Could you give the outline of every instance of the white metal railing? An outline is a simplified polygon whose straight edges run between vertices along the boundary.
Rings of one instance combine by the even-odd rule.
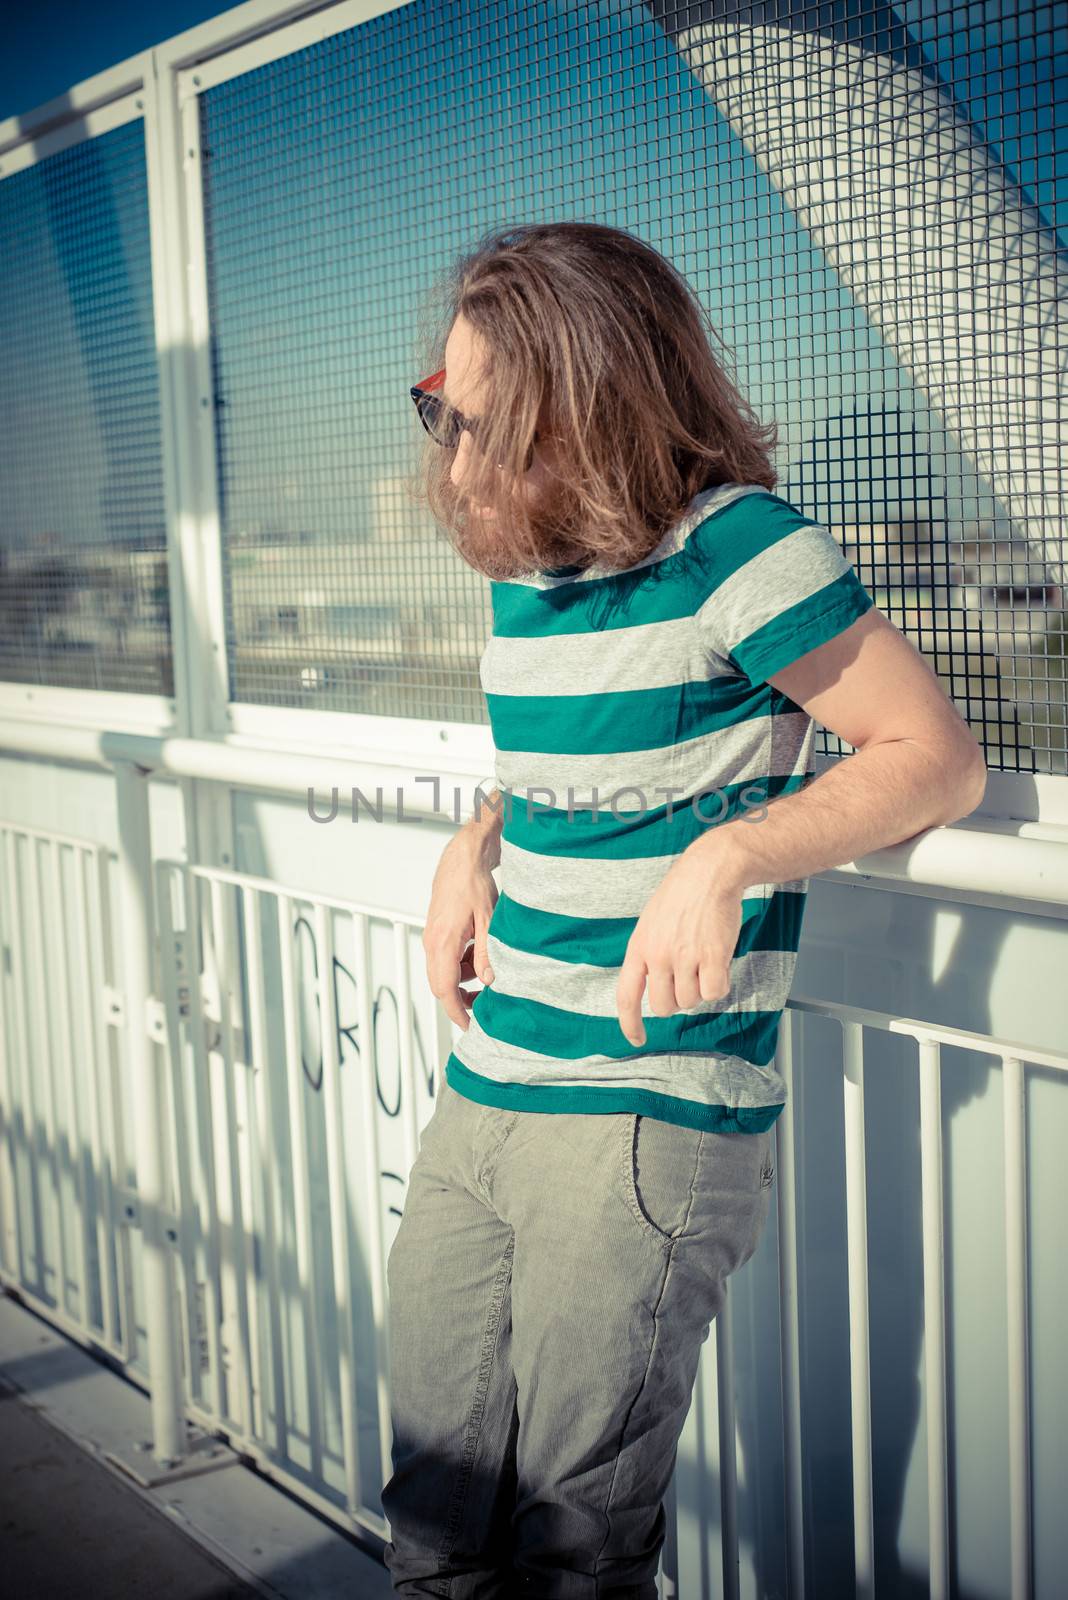
[[[7,982],[0,972],[0,1110],[4,1158],[0,1166],[0,1265],[6,1277],[72,1333],[125,1365],[134,1361],[136,1342],[128,1199],[132,1178],[130,1130],[122,1096],[124,1039],[114,961],[108,850],[92,841],[0,820],[0,925],[5,931]]]
[[[130,1364],[135,1351],[134,1288],[143,1298],[156,1461],[179,1467],[188,1451],[185,1419],[225,1438],[337,1524],[388,1538],[388,1525],[368,1493],[361,1442],[372,1435],[382,1483],[391,1472],[382,1144],[377,1096],[382,1068],[397,1073],[396,1181],[410,1169],[452,1034],[441,1006],[414,991],[410,944],[420,919],[236,872],[166,860],[149,863],[146,773],[118,763],[120,847],[113,877],[103,845],[17,824],[0,824],[1,918],[9,959],[0,992],[0,1275],[65,1332]],[[949,1596],[940,1072],[943,1046],[963,1047],[1000,1059],[1004,1079],[1012,1600],[1031,1594],[1024,1062],[1068,1071],[1068,1054],[861,1008],[792,996],[780,1035],[777,1064],[791,1090],[794,1027],[805,1012],[836,1020],[843,1032],[850,1373],[856,1594],[874,1594],[864,1092],[864,1035],[870,1028],[915,1038],[920,1085],[925,1348],[931,1597]],[[795,1157],[792,1122],[777,1123],[780,1322],[790,1595],[804,1595]],[[720,1315],[707,1355],[715,1364],[723,1596],[739,1592],[730,1316]],[[376,973],[388,970],[394,982],[398,1037],[389,1053],[376,1047]],[[341,1016],[338,970],[351,977],[354,1014]],[[319,1082],[309,1081],[305,1048],[310,1018]],[[359,1358],[365,1357],[373,1400],[360,1397]],[[131,1233],[139,1234],[141,1281],[134,1284]],[[370,1306],[370,1347],[357,1324]],[[62,1171],[75,1177],[64,1211]],[[360,1129],[355,1155],[344,1132]],[[90,1311],[99,1277],[101,1314]],[[661,1568],[661,1595],[675,1592]],[[292,1219],[292,1260],[283,1236]]]
[[[354,1261],[366,1260],[373,1338],[374,1429],[383,1484],[391,1473],[384,1222],[378,1109],[379,1065],[376,1041],[374,931],[386,934],[397,1008],[401,1167],[408,1170],[419,1149],[421,1101],[432,1109],[432,1077],[442,1069],[449,1045],[449,1020],[428,994],[433,1062],[427,1061],[411,977],[411,935],[422,928],[420,919],[228,871],[160,861],[156,869],[169,1055],[171,1163],[174,1171],[179,1254],[186,1284],[203,1283],[208,1310],[210,1387],[187,1396],[188,1413],[270,1467],[301,1494],[311,1482],[327,1486],[326,1393],[336,1391],[344,1517],[387,1539],[388,1526],[364,1489],[359,1444],[365,1421],[357,1383],[359,1286],[354,1280]],[[281,1318],[287,1291],[280,1231],[291,1213],[302,1345],[299,1407],[284,1383],[288,1357],[296,1384],[297,1355],[286,1347]],[[348,936],[356,1025],[339,1014],[338,949]],[[329,1263],[312,1213],[325,1198]],[[196,1370],[188,1309],[182,1326],[189,1372]],[[310,1078],[305,1047],[310,1011],[312,1055],[322,1075]],[[351,1046],[346,1062],[351,1087],[343,1093],[341,1039]],[[299,1463],[289,1449],[296,1433],[307,1442]],[[354,1153],[345,1137],[359,1129],[362,1144]],[[319,1344],[326,1331],[334,1354],[328,1360]],[[362,1224],[362,1249],[355,1249],[354,1223]],[[302,947],[312,966],[298,962]]]
[[[950,1045],[998,1058],[1002,1068],[1007,1282],[1011,1578],[1013,1600],[1026,1600],[1031,1593],[1030,1358],[1027,1294],[1025,1063],[1068,1072],[1068,1052],[1040,1050],[1026,1044],[838,1003],[822,1002],[796,995],[788,1002],[789,1024],[779,1042],[783,1074],[792,1089],[791,1055],[795,1018],[808,1012],[837,1020],[843,1032],[846,1187],[855,1560],[858,1596],[873,1596],[872,1456],[867,1277],[866,1174],[864,1119],[864,1030],[869,1028],[914,1037],[918,1047],[924,1307],[924,1358],[927,1389],[927,1446],[930,1583],[931,1600],[947,1600],[949,1585],[942,1154],[941,1048]],[[787,1435],[787,1484],[791,1595],[803,1594],[802,1571],[798,1356],[796,1250],[790,1247],[780,1257],[784,1383],[788,1372]],[[778,1131],[780,1170],[779,1209],[791,1247],[796,1243],[791,1123],[783,1118]]]

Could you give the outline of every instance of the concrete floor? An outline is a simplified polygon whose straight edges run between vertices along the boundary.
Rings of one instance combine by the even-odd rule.
[[[132,1600],[241,1600],[259,1593],[240,1581],[190,1539],[176,1525],[51,1424],[13,1390],[0,1391],[0,1565],[9,1594],[52,1600],[75,1600],[88,1594]]]
[[[372,1534],[366,1546],[237,1458],[218,1469],[144,1488],[104,1457],[151,1437],[150,1404],[143,1391],[55,1328],[21,1299],[0,1291],[0,1591],[19,1600],[239,1600],[258,1595],[275,1600],[389,1600],[394,1590]]]

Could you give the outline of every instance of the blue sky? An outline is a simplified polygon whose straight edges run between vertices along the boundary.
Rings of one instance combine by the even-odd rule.
[[[142,50],[158,44],[193,25],[228,9],[203,0],[102,0],[90,5],[84,0],[25,0],[7,8],[4,20],[4,47],[0,54],[0,120],[32,110],[90,76]]]

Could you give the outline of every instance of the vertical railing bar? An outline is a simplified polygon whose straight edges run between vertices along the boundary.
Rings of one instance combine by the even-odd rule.
[[[779,1036],[779,1070],[787,1089],[787,1110],[776,1120],[777,1210],[779,1254],[780,1332],[781,1365],[788,1590],[791,1600],[805,1600],[804,1551],[803,1478],[800,1391],[800,1337],[797,1208],[794,1123],[792,1112],[794,1105],[793,1046],[799,1015],[787,1008]]]
[[[40,1209],[40,1192],[37,1153],[38,1140],[30,1068],[29,1027],[29,1008],[22,940],[23,924],[18,876],[18,848],[14,833],[9,830],[6,835],[8,866],[9,901],[11,909],[13,987],[19,1035],[18,1059],[20,1068],[22,1115],[32,1217],[33,1253],[36,1269],[36,1285],[44,1298],[43,1260],[44,1254],[43,1228]],[[28,1286],[30,1281],[28,1270],[24,1280]]]
[[[123,1031],[129,1055],[131,1137],[135,1153],[135,1182],[140,1211],[141,1271],[154,1462],[167,1468],[182,1459],[185,1446],[179,1331],[175,1314],[175,1264],[166,1235],[165,1211],[168,1199],[162,1052],[151,1021],[150,1008],[158,984],[157,923],[153,898],[149,772],[132,761],[115,760],[114,773],[119,847],[118,898],[126,1011]]]
[[[419,1138],[418,1108],[416,1102],[412,1018],[411,985],[407,924],[394,922],[392,926],[395,971],[397,983],[398,1031],[400,1049],[400,1073],[405,1110],[404,1125],[409,1165],[409,1170],[417,1155]]]
[[[176,938],[171,905],[176,872],[170,862],[158,862],[156,902],[161,948],[161,967],[169,1041],[169,1071],[166,1080],[170,1170],[173,1184],[173,1205],[176,1221],[178,1258],[182,1268],[178,1276],[182,1315],[180,1320],[187,1398],[194,1402],[199,1396],[199,1388],[194,1379],[195,1364],[199,1361],[199,1346],[194,1340],[196,1266],[191,1238],[192,1186],[189,1174],[188,1149],[189,1123],[185,1105],[184,1078],[185,1055],[177,969]]]
[[[108,1146],[108,1223],[115,1245],[118,1276],[117,1286],[121,1310],[121,1351],[125,1364],[133,1363],[136,1344],[136,1315],[133,1286],[132,1231],[125,1217],[118,1214],[113,1186],[116,1172],[120,1188],[126,1188],[129,1178],[122,1082],[126,1029],[111,1026],[104,1016],[105,986],[119,993],[123,988],[119,980],[112,908],[109,851],[94,845],[92,856],[95,872],[94,891],[90,897],[90,913],[95,951],[99,953],[100,981],[95,1002],[102,1025],[104,1131]]]
[[[193,1146],[196,1158],[192,1169],[198,1216],[196,1251],[198,1271],[203,1270],[205,1319],[212,1379],[212,1411],[220,1423],[224,1418],[224,1382],[220,1328],[218,1223],[214,1150],[214,1126],[209,1055],[206,1037],[206,1014],[201,969],[204,956],[203,925],[199,874],[183,865],[183,876],[186,882],[187,938],[191,946],[189,966],[190,1014],[193,1067],[194,1116],[197,1136]]]
[[[45,984],[45,975],[50,969],[45,946],[45,906],[41,890],[41,879],[38,856],[42,841],[35,834],[28,837],[29,900],[35,956],[33,963],[37,1008],[38,1026],[35,1039],[42,1046],[40,1058],[35,1054],[35,1061],[44,1061],[33,1076],[41,1086],[51,1192],[55,1218],[55,1234],[57,1258],[55,1303],[64,1314],[68,1314],[67,1301],[68,1272],[58,1152],[55,1081],[55,1055],[49,999]]]
[[[719,1529],[720,1543],[720,1581],[714,1586],[712,1566],[704,1512],[708,1497],[706,1483],[713,1471],[710,1442],[713,1436],[716,1419],[712,1410],[719,1411],[715,1395],[715,1379],[709,1377],[715,1367],[718,1317],[712,1321],[708,1338],[700,1354],[692,1399],[693,1431],[693,1481],[695,1488],[694,1504],[687,1506],[690,1524],[697,1534],[697,1549],[692,1564],[696,1595],[722,1600],[722,1524]],[[676,1530],[678,1526],[679,1503],[676,1497]]]
[[[230,1218],[227,1247],[222,1252],[221,1268],[231,1303],[236,1306],[238,1335],[233,1342],[234,1396],[242,1410],[233,1412],[247,1434],[251,1435],[253,1424],[251,1377],[247,1356],[249,1331],[245,1267],[246,1238],[241,1199],[241,1158],[238,1146],[237,1112],[234,1079],[236,1070],[233,1029],[233,994],[235,953],[231,909],[234,886],[227,884],[225,896],[222,884],[214,876],[209,880],[213,953],[218,986],[223,1087],[224,1125]],[[228,1382],[228,1407],[231,1401]]]
[[[246,1346],[248,1430],[252,1437],[263,1439],[263,1382],[255,1239],[257,1211],[255,1200],[254,1130],[250,1088],[252,1040],[245,1004],[237,932],[238,923],[244,921],[244,909],[252,890],[243,885],[235,888],[239,910],[231,926],[233,959],[233,968],[237,976],[236,989],[240,994],[240,1023],[243,1042],[242,1059],[235,1070],[234,1087],[237,1120],[244,1277],[244,1312],[247,1328]]]
[[[1026,1128],[1025,1079],[1021,1057],[1003,1055],[1003,1081],[1007,1300],[1008,1413],[1010,1492],[1011,1590],[1013,1600],[1030,1600],[1032,1586],[1029,1361],[1029,1335],[1027,1293]]]
[[[21,928],[17,921],[17,904],[14,893],[16,860],[13,833],[6,826],[3,830],[3,843],[7,869],[5,876],[10,892],[4,899],[10,903],[8,922],[10,941],[13,1006],[12,1054],[10,1072],[6,1074],[6,1103],[10,1108],[9,1141],[16,1240],[16,1269],[20,1285],[29,1283],[29,1229],[32,1225],[36,1241],[36,1226],[29,1217],[23,1217],[19,1200],[17,1124],[21,1124],[27,1162],[33,1172],[32,1125],[27,1126],[27,1103],[26,1096],[27,1052],[24,1001],[21,991]]]
[[[377,1408],[382,1484],[386,1485],[392,1473],[392,1423],[390,1395],[388,1322],[389,1310],[383,1246],[383,1214],[378,1136],[378,1068],[374,1024],[369,919],[365,913],[352,912],[356,981],[356,993],[363,1093],[364,1170],[371,1231],[370,1263],[372,1306],[376,1345]]]
[[[926,1405],[930,1600],[949,1600],[949,1581],[947,1445],[946,1395],[944,1215],[940,1044],[936,1039],[919,1039],[921,1169],[924,1307],[924,1350]]]
[[[95,1228],[101,1284],[102,1325],[106,1343],[113,1352],[120,1343],[115,1323],[116,1285],[112,1264],[112,1242],[115,1236],[115,1213],[112,1183],[112,1157],[105,1148],[101,1108],[103,1064],[110,1060],[107,1026],[103,1013],[102,974],[99,982],[95,963],[86,878],[94,864],[95,847],[76,851],[74,877],[75,917],[85,970],[85,981],[82,993],[81,1031],[89,1073],[88,1095],[89,1135],[94,1181]]]
[[[78,1123],[80,1150],[79,1170],[82,1213],[82,1248],[84,1261],[86,1306],[84,1326],[87,1332],[91,1329],[90,1258],[94,1238],[99,1242],[99,1209],[96,1203],[98,1174],[96,1159],[98,1137],[93,1125],[97,1110],[96,1102],[98,1075],[96,1059],[96,1042],[91,1003],[92,987],[89,953],[81,941],[84,923],[82,876],[85,851],[79,843],[73,843],[70,850],[71,878],[74,890],[73,906],[67,909],[64,920],[73,970],[81,977],[80,991],[86,1003],[84,1026],[79,1030],[73,993],[70,1008],[71,1040],[77,1040],[77,1049],[71,1058],[79,1062],[78,1082],[83,1103]],[[90,1187],[94,1195],[90,1203]]]
[[[281,1287],[279,1279],[277,1229],[281,1216],[280,1172],[274,1158],[273,1130],[276,1126],[268,1049],[260,914],[262,891],[248,890],[244,902],[252,1061],[255,1070],[254,1089],[257,1135],[257,1163],[262,1191],[266,1264],[266,1292],[271,1338],[271,1365],[275,1423],[274,1447],[279,1460],[288,1454],[288,1427],[285,1385],[285,1362],[281,1323]],[[260,1399],[263,1412],[262,1437],[266,1438],[266,1397]]]
[[[845,1158],[850,1362],[855,1571],[857,1600],[874,1600],[873,1513],[868,1284],[863,1031],[861,1023],[843,1021]]]
[[[166,1084],[168,1128],[168,1166],[172,1185],[171,1202],[173,1209],[180,1221],[185,1209],[185,1188],[182,1172],[182,1147],[184,1143],[184,1108],[180,1108],[180,1095],[176,1093],[175,1082],[178,1077],[183,1048],[177,964],[177,943],[172,912],[173,870],[171,863],[162,860],[155,863],[155,900],[160,952],[161,985],[171,1069]]]
[[[78,1215],[79,1315],[76,1320],[84,1332],[89,1331],[89,1245],[83,1146],[74,1063],[76,1055],[80,1058],[72,1030],[70,963],[59,845],[57,840],[51,839],[49,854],[49,880],[52,904],[54,909],[59,958],[55,965],[58,987],[58,1014],[62,1081],[67,1100],[67,1137]]]
[[[339,1341],[341,1418],[347,1506],[353,1514],[363,1505],[358,1443],[359,1439],[358,1395],[355,1370],[356,1352],[352,1314],[352,1291],[350,1268],[350,1236],[346,1174],[346,1138],[341,1096],[336,999],[333,916],[320,901],[315,906],[316,947],[319,961],[318,984],[320,1035],[322,1043],[324,1110],[327,1139],[327,1169],[334,1276],[334,1290]]]
[[[729,1281],[723,1281],[723,1304],[714,1319],[715,1338],[715,1356],[721,1520],[723,1600],[739,1600],[740,1586],[737,1491],[737,1422],[734,1388],[734,1360]]]
[[[379,1064],[374,1036],[374,1006],[371,988],[371,940],[369,936],[369,918],[362,912],[352,912],[352,934],[357,970],[357,1013],[360,1032],[361,1079],[363,1083],[363,1144],[369,1216],[373,1233],[371,1240],[371,1313],[374,1319],[374,1340],[377,1368],[377,1415],[379,1419],[379,1465],[382,1471],[382,1483],[389,1483],[393,1470],[392,1437],[393,1427],[389,1375],[389,1298],[385,1281],[385,1253],[382,1241],[382,1174],[379,1153]]]
[[[224,1045],[224,1025],[225,1001],[216,944],[216,885],[208,875],[196,872],[198,920],[203,958],[202,998],[206,992],[209,1002],[218,1008],[218,1031],[204,1051],[204,1104],[206,1108],[210,1159],[209,1197],[211,1222],[210,1249],[212,1283],[218,1297],[212,1323],[218,1343],[219,1361],[216,1371],[217,1417],[231,1429],[239,1423],[229,1360],[240,1363],[239,1353],[233,1350],[233,1328],[228,1326],[228,1308],[233,1304],[232,1227],[224,1228],[223,1180],[220,1170],[220,1133],[226,1159],[227,1175],[229,1179],[229,1118],[225,1084],[227,1073]],[[223,1099],[221,1110],[217,1101],[220,1074],[222,1079]]]
[[[299,1288],[303,1315],[303,1331],[308,1409],[308,1430],[312,1472],[317,1477],[322,1475],[321,1407],[319,1393],[320,1360],[317,1328],[318,1310],[315,1292],[314,1245],[311,1226],[311,1201],[307,1151],[304,1066],[298,1033],[298,996],[293,961],[290,896],[278,896],[278,909],[286,1054],[286,1069]]]

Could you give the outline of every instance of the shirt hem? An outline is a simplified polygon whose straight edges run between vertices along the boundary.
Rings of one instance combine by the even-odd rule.
[[[445,1065],[446,1080],[456,1092],[477,1103],[502,1109],[562,1114],[583,1113],[588,1114],[637,1113],[682,1126],[717,1132],[758,1133],[770,1128],[784,1108],[785,1100],[755,1107],[733,1107],[718,1103],[700,1103],[632,1087],[548,1086],[492,1081],[470,1070],[451,1052]]]

